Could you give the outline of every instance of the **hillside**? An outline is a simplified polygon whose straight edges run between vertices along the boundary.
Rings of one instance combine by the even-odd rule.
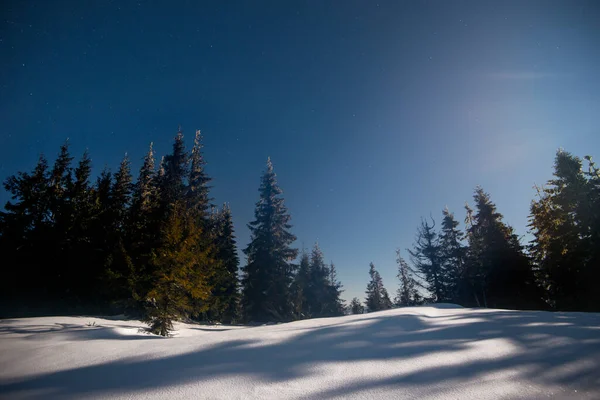
[[[221,398],[225,399],[270,398],[316,399],[342,398],[446,399],[451,398],[492,399],[535,398],[600,398],[600,314],[531,312],[484,309],[465,309],[448,305],[414,307],[361,315],[300,321],[285,324],[247,327],[176,324],[177,332],[170,338],[155,337],[139,330],[145,326],[138,321],[105,319],[93,317],[53,317],[0,320],[0,398],[15,399],[33,398],[56,399],[105,398],[134,399],[159,398],[163,399]]]

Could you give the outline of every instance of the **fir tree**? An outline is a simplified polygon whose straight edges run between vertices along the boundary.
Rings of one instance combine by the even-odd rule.
[[[351,300],[350,305],[350,310],[352,314],[363,314],[364,312],[364,306],[361,304],[360,300],[356,297],[355,297]]]
[[[535,261],[538,279],[546,293],[546,300],[552,307],[562,310],[600,310],[600,299],[594,286],[597,281],[600,268],[598,254],[600,246],[598,221],[600,206],[598,191],[598,173],[590,157],[586,158],[588,162],[588,172],[584,173],[581,160],[567,152],[559,150],[556,155],[554,167],[554,178],[549,181],[547,188],[538,188],[538,199],[531,204],[530,225],[534,238],[529,248]]]
[[[131,306],[134,312],[142,311],[145,295],[150,289],[150,278],[152,274],[150,262],[152,249],[159,244],[160,236],[160,221],[158,213],[158,198],[157,177],[155,169],[155,160],[152,142],[144,159],[138,175],[138,178],[133,187],[131,205],[129,212],[128,238],[131,270],[128,279],[128,286],[131,296]]]
[[[208,284],[210,260],[209,252],[197,246],[203,233],[196,223],[194,216],[186,211],[181,201],[171,205],[168,218],[163,225],[161,246],[153,252],[153,256],[151,261],[153,274],[152,288],[147,295],[146,319],[152,332],[166,337],[173,328],[172,321],[188,316],[194,312],[194,301],[208,299],[212,290]]]
[[[239,300],[238,291],[239,284],[238,279],[238,275],[239,259],[237,255],[237,249],[231,211],[228,205],[224,204],[221,210],[214,213],[213,232],[216,262],[213,265],[215,269],[212,276],[211,283],[213,290],[209,303],[206,317],[210,320],[228,323],[235,321],[239,317],[237,313]],[[202,209],[194,212],[202,213]]]
[[[387,289],[383,288],[382,291],[382,302],[381,300],[382,308],[383,310],[390,309],[393,307],[393,303],[387,291]]]
[[[133,268],[129,277],[129,285],[133,300],[138,303],[143,300],[143,295],[147,290],[148,283],[147,278],[151,274],[148,268],[151,249],[158,244],[160,227],[158,214],[158,193],[156,172],[154,168],[154,151],[151,143],[140,169],[137,180],[133,186],[131,204],[129,211],[128,239]]]
[[[209,309],[211,295],[214,291],[215,275],[222,264],[215,260],[215,245],[209,243],[210,233],[199,208],[189,208],[188,163],[188,156],[185,150],[181,128],[175,138],[172,153],[164,157],[157,180],[158,204],[156,214],[156,223],[160,228],[160,234],[156,241],[157,245],[152,249],[152,257],[148,268],[153,277],[148,284],[149,291],[145,298],[151,299],[147,312],[152,330],[164,335],[173,319],[184,317],[196,317]]]
[[[308,304],[308,314],[312,317],[319,317],[328,316],[330,310],[329,285],[328,279],[329,277],[329,271],[324,261],[324,256],[317,242],[315,243],[310,258],[310,274],[309,283],[307,289],[307,293],[306,300]]]
[[[69,237],[69,230],[71,223],[71,207],[70,190],[73,181],[71,163],[73,159],[69,152],[68,139],[61,147],[57,158],[50,173],[49,198],[52,233],[46,237],[48,248],[46,255],[55,265],[54,273],[49,282],[56,291],[57,297],[61,300],[68,300],[74,287],[73,276],[71,265],[67,262],[70,244]]]
[[[311,314],[310,305],[308,298],[310,281],[310,257],[304,250],[300,257],[300,261],[298,269],[295,275],[292,287],[292,298],[295,318],[299,319],[310,318]]]
[[[260,199],[256,205],[255,218],[248,226],[251,232],[251,242],[244,251],[247,257],[247,265],[243,268],[242,293],[242,305],[247,320],[260,322],[289,320],[293,314],[290,287],[293,276],[294,268],[291,262],[297,257],[297,250],[290,247],[297,237],[289,232],[291,228],[289,215],[281,197],[282,191],[277,184],[270,157],[267,162],[267,169],[262,178],[260,189]]]
[[[475,283],[474,288],[474,294],[479,303],[486,307],[501,308],[539,308],[541,305],[532,270],[530,263],[513,229],[502,222],[502,215],[496,211],[496,206],[491,201],[489,196],[481,187],[477,187],[474,197],[477,210],[468,229],[468,238],[469,244],[467,260],[467,272]]]
[[[343,286],[337,277],[337,271],[335,266],[333,262],[331,262],[329,268],[329,274],[327,290],[328,294],[327,299],[327,315],[332,316],[339,316],[344,314],[345,307],[344,302],[341,298],[341,294],[343,293]]]
[[[93,239],[93,220],[95,216],[94,208],[93,193],[90,180],[91,174],[91,160],[86,149],[74,172],[75,179],[69,190],[69,210],[64,210],[69,216],[69,226],[67,232],[67,244],[65,248],[65,253],[62,257],[64,263],[68,265],[68,275],[71,282],[70,289],[73,294],[77,294],[79,301],[89,302],[96,296],[94,292],[98,289],[97,280],[99,275],[98,270],[89,266],[98,265],[98,260],[91,259],[88,268],[81,268],[81,260],[94,254]]]
[[[126,236],[129,232],[128,225],[130,221],[128,220],[131,195],[133,187],[129,159],[126,153],[120,164],[110,189],[109,206],[106,212],[104,225],[107,229],[106,246],[105,274],[102,278],[107,280],[105,287],[107,291],[106,295],[122,304],[131,296],[130,278],[134,273],[133,262],[129,251],[130,247]]]
[[[433,296],[433,301],[437,302],[446,300],[445,285],[440,254],[440,249],[436,232],[434,231],[435,223],[432,218],[432,226],[422,218],[420,227],[418,229],[415,242],[412,249],[408,250],[412,262],[415,268],[421,275],[426,283],[426,288]]]
[[[114,177],[114,182],[111,191],[111,206],[113,215],[112,216],[115,231],[121,236],[124,232],[124,227],[127,222],[126,218],[131,199],[131,195],[133,187],[130,169],[130,162],[126,153]]]
[[[405,306],[413,306],[421,303],[421,297],[417,289],[417,283],[414,278],[409,266],[405,260],[400,256],[400,250],[397,250],[397,254],[398,272],[397,276],[400,280],[400,284],[395,301],[395,305],[400,307]]]
[[[155,179],[155,160],[154,156],[153,143],[150,143],[149,149],[143,160],[143,163],[140,169],[137,181],[134,185],[132,192],[132,213],[131,217],[133,218],[140,213],[145,214],[149,213],[153,209],[156,194]]]
[[[185,150],[182,131],[179,129],[174,141],[172,153],[166,156],[162,159],[158,177],[159,181],[158,183],[161,212],[162,217],[168,218],[168,214],[173,206],[179,201],[183,199],[186,194],[186,178],[188,175],[188,155]]]
[[[5,275],[2,281],[2,295],[15,300],[15,296],[20,299],[45,297],[49,288],[48,284],[55,271],[44,267],[48,265],[47,260],[49,253],[47,238],[52,232],[49,189],[49,169],[47,159],[41,154],[32,173],[21,172],[7,178],[4,183],[4,188],[10,194],[11,200],[4,205],[5,211],[0,213],[0,241],[5,267]],[[44,263],[43,257],[47,258]]]
[[[196,213],[202,218],[207,218],[211,200],[209,196],[209,188],[208,183],[212,180],[207,175],[204,170],[206,163],[203,157],[202,150],[202,137],[199,129],[197,130],[191,155],[189,180],[187,196],[188,202],[188,207],[195,210]]]
[[[466,250],[462,242],[464,239],[464,234],[458,228],[459,223],[455,219],[453,214],[446,207],[443,211],[443,217],[439,239],[441,266],[441,271],[443,279],[445,296],[444,301],[457,302],[465,298],[469,283],[465,281],[464,269]]]
[[[69,145],[68,140],[61,146],[59,154],[50,173],[50,196],[51,214],[55,223],[61,222],[62,213],[65,207],[65,203],[68,199],[67,195],[72,183],[72,172],[71,163],[73,159],[69,152]]]
[[[374,264],[370,262],[370,267],[369,274],[371,279],[367,286],[366,296],[366,307],[369,312],[379,311],[391,308],[392,303],[383,285],[382,279],[379,273],[375,268]]]

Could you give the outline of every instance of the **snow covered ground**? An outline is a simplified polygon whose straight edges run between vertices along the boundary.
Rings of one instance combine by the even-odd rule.
[[[361,315],[301,321],[277,325],[242,327],[177,324],[178,333],[172,338],[155,337],[138,330],[145,325],[137,321],[113,320],[91,317],[54,317],[0,320],[0,398],[83,399],[119,398],[124,399],[214,399],[282,398],[299,399],[357,398],[429,399],[508,399],[519,398],[600,399],[600,314],[528,312],[438,306],[406,308]]]

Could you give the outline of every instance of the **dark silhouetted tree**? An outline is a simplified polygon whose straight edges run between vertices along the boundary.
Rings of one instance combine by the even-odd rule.
[[[485,193],[481,187],[477,187],[474,197],[477,212],[471,216],[471,223],[468,229],[467,234],[469,245],[468,249],[466,270],[474,284],[475,296],[484,307],[503,308],[538,308],[542,306],[530,262],[512,228],[502,222],[502,215],[496,211],[496,205],[490,201],[489,194]]]
[[[465,277],[464,264],[465,266],[466,248],[462,243],[464,239],[464,235],[462,231],[458,229],[459,223],[446,207],[443,211],[443,219],[441,225],[441,232],[439,236],[439,253],[441,265],[441,269],[442,281],[444,285],[444,297],[441,301],[460,302],[464,301],[468,295],[469,285]]]
[[[408,250],[412,262],[415,269],[423,278],[426,283],[426,289],[433,295],[432,302],[439,302],[446,299],[444,278],[442,268],[442,261],[440,255],[440,248],[436,232],[434,231],[435,223],[432,218],[432,225],[429,225],[427,221],[422,218],[421,223],[418,229],[413,249]]]
[[[418,285],[408,264],[400,255],[400,250],[397,250],[397,254],[398,272],[397,276],[400,282],[400,283],[395,300],[395,305],[400,307],[405,306],[413,306],[421,303],[422,299],[417,289]]]
[[[355,297],[351,300],[350,305],[350,310],[352,314],[363,314],[364,312],[364,307],[360,301],[357,297]]]
[[[283,321],[291,319],[293,315],[293,304],[291,300],[290,286],[293,278],[294,268],[292,261],[297,257],[297,250],[290,247],[297,237],[290,233],[290,217],[284,204],[282,192],[277,183],[271,160],[267,160],[267,169],[262,178],[259,190],[260,194],[260,199],[256,205],[255,218],[248,226],[251,232],[251,242],[244,251],[247,257],[247,265],[243,268],[242,291],[242,306],[247,320],[260,322],[273,321]]]
[[[369,275],[371,279],[367,286],[365,303],[368,312],[371,312],[383,310],[391,308],[392,303],[384,287],[382,279],[379,273],[375,268],[374,264],[370,263]]]
[[[550,180],[545,188],[537,188],[537,199],[531,203],[530,225],[534,238],[529,247],[535,263],[537,277],[545,292],[546,300],[553,308],[561,310],[579,310],[596,311],[600,310],[600,296],[595,284],[600,278],[599,250],[600,246],[600,203],[598,171],[592,161],[591,157],[586,157],[588,164],[588,172],[583,172],[581,159],[560,149],[556,155],[554,166],[554,178]]]

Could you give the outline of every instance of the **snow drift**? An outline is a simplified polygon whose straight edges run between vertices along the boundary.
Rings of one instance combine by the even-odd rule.
[[[174,337],[164,338],[145,333],[141,322],[90,317],[56,317],[0,320],[0,397],[10,399],[39,398],[48,399],[113,398],[132,399],[161,398],[180,399],[213,398],[234,399],[263,398],[318,399],[341,398],[443,399],[452,398],[491,399],[536,398],[600,398],[600,314],[532,312],[482,309],[463,309],[449,304],[436,307],[414,307],[361,315],[301,321],[284,324],[253,327],[216,326],[177,324]]]

